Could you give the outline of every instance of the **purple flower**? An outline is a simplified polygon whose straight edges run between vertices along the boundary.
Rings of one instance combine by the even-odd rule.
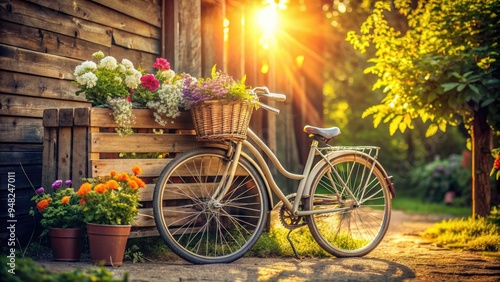
[[[62,180],[56,180],[52,185],[53,190],[55,190],[59,189],[62,185]]]
[[[66,186],[71,186],[72,184],[72,180],[67,180],[64,182]]]
[[[36,190],[35,192],[39,195],[43,193],[44,193],[44,189],[45,188],[41,187],[37,189]]]

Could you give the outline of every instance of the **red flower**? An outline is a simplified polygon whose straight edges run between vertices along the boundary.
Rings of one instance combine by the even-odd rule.
[[[494,168],[498,170],[499,168],[500,170],[500,155],[495,159],[494,164]]]
[[[146,75],[141,77],[141,85],[145,88],[150,91],[155,91],[159,86],[159,82],[152,74],[148,74]]]
[[[170,64],[166,59],[162,58],[157,58],[154,64],[153,63],[153,67],[162,70],[170,70]]]

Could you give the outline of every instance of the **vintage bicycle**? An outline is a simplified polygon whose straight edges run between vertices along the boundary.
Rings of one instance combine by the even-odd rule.
[[[316,242],[326,251],[336,257],[346,257],[363,256],[371,252],[382,240],[388,228],[391,215],[391,202],[396,193],[389,176],[377,159],[379,148],[372,146],[332,146],[327,144],[341,133],[338,127],[324,128],[305,126],[303,131],[313,139],[302,174],[293,173],[285,169],[269,147],[249,128],[245,139],[208,142],[201,147],[184,152],[173,159],[163,170],[154,188],[153,205],[155,222],[161,236],[170,249],[180,257],[194,264],[227,263],[241,258],[258,240],[266,225],[271,207],[273,193],[280,201],[278,216],[282,224],[291,231],[302,226],[307,226]],[[250,91],[259,98],[259,108],[279,113],[278,109],[262,103],[262,100],[285,101],[286,95],[272,93],[265,87],[257,87]],[[295,194],[285,195],[275,181],[267,161],[271,162],[282,175],[298,183]]]

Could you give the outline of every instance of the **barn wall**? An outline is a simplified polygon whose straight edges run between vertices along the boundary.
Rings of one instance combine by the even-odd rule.
[[[99,50],[120,60],[126,58],[147,70],[151,69],[155,58],[161,55],[162,27],[162,0],[97,0],[93,1],[79,0],[70,1],[62,0],[31,0],[27,1],[10,0],[0,2],[0,158],[0,201],[1,233],[0,237],[3,242],[7,235],[5,226],[8,215],[7,182],[15,172],[15,202],[16,236],[22,241],[26,241],[33,229],[33,220],[28,214],[33,192],[32,185],[36,190],[41,184],[43,128],[42,121],[43,109],[50,108],[89,107],[84,97],[75,95],[77,88],[72,82],[74,68],[84,60],[91,60],[91,54]]]

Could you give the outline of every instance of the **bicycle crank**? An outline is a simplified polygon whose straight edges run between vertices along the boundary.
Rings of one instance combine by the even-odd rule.
[[[300,216],[296,216],[292,214],[292,212],[287,209],[285,205],[282,205],[279,212],[279,218],[282,225],[286,228],[290,230],[293,230],[302,226],[306,225],[307,223],[304,218],[305,217]],[[295,193],[293,194],[287,195],[286,198],[293,204],[295,200],[296,195]],[[302,204],[299,205],[299,210],[302,210]]]

